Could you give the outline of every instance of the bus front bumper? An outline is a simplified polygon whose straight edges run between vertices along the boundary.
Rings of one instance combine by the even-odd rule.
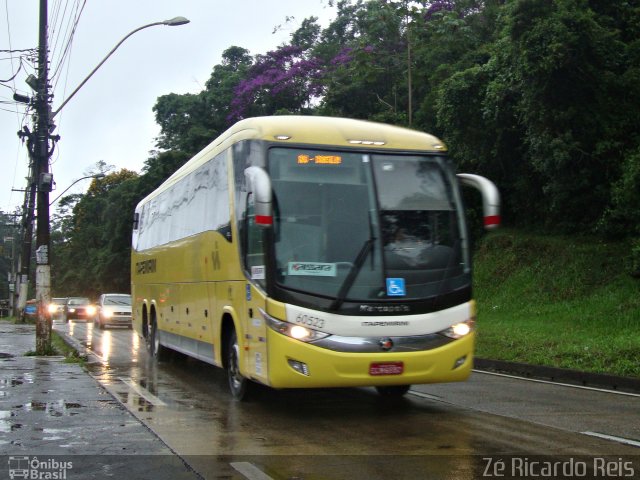
[[[409,352],[399,352],[359,353],[338,352],[295,340],[279,333],[268,330],[268,354],[269,384],[274,388],[307,388],[404,385],[462,381],[467,379],[472,369],[475,338],[475,332],[442,346],[428,350]]]

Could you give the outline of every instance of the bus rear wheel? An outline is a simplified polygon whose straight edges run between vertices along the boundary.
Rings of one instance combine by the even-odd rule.
[[[226,351],[227,355],[226,362],[229,387],[233,398],[240,401],[245,400],[248,398],[251,387],[251,382],[242,375],[240,371],[239,358],[240,360],[240,348],[235,330],[232,330],[228,338],[227,350]]]
[[[402,397],[407,394],[410,388],[410,385],[399,385],[395,386],[377,386],[376,389],[381,396],[387,398],[398,398]]]
[[[151,357],[152,357],[159,361],[166,359],[168,353],[167,348],[160,344],[156,321],[153,319],[150,325],[146,340],[147,349]]]

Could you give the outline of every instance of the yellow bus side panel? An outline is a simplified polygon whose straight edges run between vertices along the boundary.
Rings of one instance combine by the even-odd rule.
[[[270,383],[273,388],[304,388],[399,385],[462,381],[468,378],[472,368],[475,337],[474,333],[436,349],[418,352],[386,353],[350,353],[336,352],[294,340],[270,330],[268,334],[268,340]],[[404,373],[397,375],[373,376],[369,374],[370,365],[376,362],[403,362]],[[289,366],[288,359],[306,363],[309,370],[309,377],[299,373]],[[454,363],[462,357],[466,357],[463,364],[453,370]]]
[[[158,328],[163,331],[212,345],[216,361],[220,365],[220,322],[225,311],[230,309],[244,314],[244,279],[238,257],[237,245],[228,241],[217,232],[209,231],[142,252],[132,251],[132,271],[133,321],[135,330],[142,336],[142,309],[145,302],[150,315],[151,307],[155,309]],[[239,324],[239,336],[244,329]]]

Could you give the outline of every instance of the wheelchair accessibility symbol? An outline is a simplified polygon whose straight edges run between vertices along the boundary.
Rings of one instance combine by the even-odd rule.
[[[386,278],[387,296],[406,296],[405,282],[404,278]]]

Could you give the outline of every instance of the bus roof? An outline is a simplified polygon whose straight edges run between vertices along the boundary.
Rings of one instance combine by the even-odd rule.
[[[382,150],[433,152],[445,152],[447,147],[437,138],[429,134],[406,128],[362,120],[332,117],[283,115],[248,118],[238,122],[224,132],[173,174],[160,187],[139,203],[144,203],[169,187],[178,180],[236,142],[251,139],[287,144],[356,148]]]

